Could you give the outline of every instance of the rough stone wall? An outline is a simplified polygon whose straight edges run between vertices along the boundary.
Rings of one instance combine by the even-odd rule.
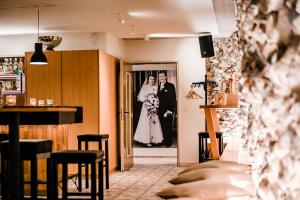
[[[253,166],[253,177],[256,184],[258,193],[257,198],[267,200],[300,200],[300,0],[235,0],[241,45],[243,55],[241,68],[242,70],[242,78],[241,82],[243,86],[242,93],[249,106],[248,125],[247,131],[244,136],[246,140],[246,146],[251,155]]]
[[[206,68],[208,79],[216,82],[218,86],[213,88],[212,86],[208,87],[208,103],[212,100],[217,92],[226,92],[224,87],[221,87],[225,81],[226,77],[232,74],[235,74],[237,83],[241,77],[241,54],[240,50],[238,34],[234,33],[231,37],[225,38],[217,38],[213,40],[215,52],[215,56],[210,58],[206,59]],[[224,135],[224,137],[230,140],[236,138],[241,138],[241,136],[246,127],[243,123],[247,120],[246,116],[241,116],[242,113],[240,109],[217,109],[220,124],[220,128]],[[239,91],[240,85],[236,84],[236,90]]]

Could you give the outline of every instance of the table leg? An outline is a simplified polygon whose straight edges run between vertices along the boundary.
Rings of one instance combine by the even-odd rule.
[[[20,194],[20,170],[21,172],[20,165],[20,155],[19,134],[19,113],[12,113],[11,116],[9,124],[9,135],[8,156],[8,177],[9,199],[15,200],[17,199],[21,199]]]
[[[219,159],[220,156],[217,141],[216,136],[216,132],[220,131],[219,130],[219,125],[217,119],[216,110],[214,109],[205,108],[205,113],[207,124],[208,131],[210,139],[211,145],[211,147],[213,159]]]

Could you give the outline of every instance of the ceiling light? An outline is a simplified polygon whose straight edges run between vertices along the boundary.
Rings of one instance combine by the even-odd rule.
[[[160,13],[148,11],[129,11],[128,14],[129,16],[134,17],[146,18],[149,17],[157,17],[161,14]]]
[[[47,58],[43,52],[43,50],[42,43],[37,42],[36,44],[35,42],[35,51],[30,60],[30,64],[35,65],[44,65],[48,64]],[[38,9],[38,39],[39,37],[39,7]]]
[[[30,60],[30,64],[35,65],[44,65],[48,64],[47,59],[47,58],[43,52],[42,48],[42,43],[35,43],[35,51]]]
[[[182,33],[156,33],[148,34],[147,37],[152,38],[188,38],[197,37],[209,34],[209,32],[203,32],[201,33],[192,34]]]

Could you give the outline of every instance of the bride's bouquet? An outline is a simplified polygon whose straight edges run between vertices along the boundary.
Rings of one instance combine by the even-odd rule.
[[[159,107],[159,100],[157,95],[153,93],[148,93],[146,97],[144,102],[147,110],[147,115],[149,119],[153,119],[152,118],[156,113],[157,115],[157,110]],[[155,121],[154,122],[155,124]]]

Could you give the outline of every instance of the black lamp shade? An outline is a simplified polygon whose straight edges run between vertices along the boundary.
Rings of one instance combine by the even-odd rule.
[[[42,47],[42,43],[35,43],[35,51],[30,60],[30,64],[35,65],[44,65],[48,64],[47,58],[43,52]]]

